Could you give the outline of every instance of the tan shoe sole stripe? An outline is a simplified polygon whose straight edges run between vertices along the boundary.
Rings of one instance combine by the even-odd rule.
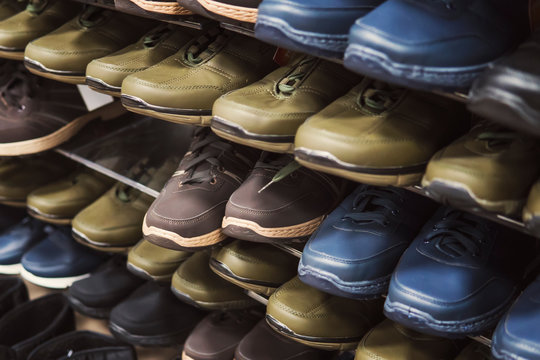
[[[35,218],[44,222],[45,222],[58,225],[67,225],[71,224],[72,219],[70,218],[63,218],[57,217],[54,215],[46,214],[41,212],[34,207],[28,206],[27,205],[28,214]]]
[[[216,1],[210,0],[197,0],[203,7],[212,12],[220,15],[240,21],[254,23],[256,22],[258,14],[258,9],[248,8],[237,6],[227,4]]]
[[[207,116],[195,115],[190,116],[186,115],[173,114],[158,112],[153,110],[147,109],[136,108],[136,107],[125,106],[126,109],[132,112],[139,114],[153,117],[159,119],[168,121],[179,124],[195,125],[204,126],[209,126],[212,118],[211,114]]]
[[[307,222],[300,224],[291,226],[274,228],[266,228],[261,226],[255,222],[232,217],[223,217],[222,226],[224,228],[230,225],[248,229],[251,230],[260,235],[271,238],[290,238],[307,236],[312,234],[322,222],[326,216],[321,216]]]
[[[253,147],[261,150],[266,151],[281,153],[293,153],[294,147],[294,143],[282,143],[268,142],[259,140],[242,138],[214,128],[211,128],[213,132],[220,137],[242,145]]]
[[[40,71],[36,69],[28,67],[26,67],[27,70],[32,73],[39,76],[57,81],[63,82],[65,83],[77,85],[78,84],[85,84],[86,82],[86,77],[84,76],[80,76],[60,75],[44,71]]]
[[[19,52],[13,51],[0,51],[0,58],[3,58],[13,60],[17,60],[21,61],[24,60],[24,51]]]
[[[189,15],[194,14],[190,11],[182,7],[177,3],[165,2],[160,2],[140,0],[129,0],[138,6],[143,9],[148,11],[172,15]]]
[[[260,285],[251,284],[240,281],[221,272],[217,269],[210,263],[210,267],[213,272],[225,280],[235,285],[247,290],[250,290],[258,294],[269,296],[275,292],[276,288],[273,288]]]

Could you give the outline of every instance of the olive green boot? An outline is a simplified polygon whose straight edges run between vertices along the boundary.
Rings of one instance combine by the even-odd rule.
[[[30,193],[27,198],[27,208],[30,215],[43,221],[55,224],[64,225],[70,224],[72,219],[80,210],[89,205],[112,186],[114,182],[110,177],[100,174],[94,171],[84,169],[76,172],[67,177],[38,188]]]
[[[254,300],[250,299],[243,291],[242,289],[224,280],[211,271],[209,265],[210,255],[210,251],[200,251],[193,255],[180,265],[174,274],[172,280],[171,289],[176,296],[183,301],[198,307],[209,310],[224,310],[245,308],[255,304]]]
[[[502,129],[498,126],[487,123],[480,123],[468,133],[434,155],[429,163],[422,181],[422,187],[437,200],[459,208],[471,210],[478,210],[482,209],[507,215],[516,213],[521,210],[531,187],[540,175],[540,145],[536,139],[529,138],[514,132]]]
[[[440,360],[453,360],[463,346],[463,342],[422,334],[404,327],[387,319],[386,319],[368,332],[360,342],[356,350],[355,360],[431,360],[435,359]]]
[[[427,163],[433,154],[466,131],[468,124],[468,116],[463,105],[439,96],[397,88],[374,80],[366,79],[347,94],[334,102],[302,124],[296,133],[294,154],[297,161],[308,168],[344,177],[351,180],[367,184],[383,186],[407,186],[419,183]]]
[[[355,349],[362,338],[373,326],[383,319],[382,309],[383,305],[383,299],[360,301],[331,295],[309,286],[301,282],[297,276],[273,292],[268,302],[266,319],[268,323],[274,330],[291,339],[310,346],[327,350],[350,350]]]
[[[187,44],[175,54],[148,69],[126,77],[122,84],[122,103],[130,111],[181,124],[210,125],[213,102],[227,92],[243,87],[261,78],[274,69],[276,65],[272,59],[273,47],[252,38],[215,28],[213,28]]]
[[[56,30],[29,43],[24,54],[25,66],[32,72],[38,75],[56,80],[74,84],[84,84],[86,80],[85,73],[88,64],[94,59],[105,56],[134,42],[154,24],[148,20],[93,6],[87,6],[80,14]]]
[[[527,202],[523,210],[523,220],[528,228],[533,232],[536,237],[540,237],[540,181],[537,181],[533,186],[529,194]]]
[[[211,127],[216,134],[226,139],[245,145],[272,152],[292,152],[294,147],[294,137],[299,126],[310,116],[321,110],[332,101],[341,96],[360,81],[360,77],[344,69],[341,65],[308,56],[300,56],[293,60],[290,65],[278,69],[256,82],[248,86],[231,92],[221,97],[214,103]]]
[[[86,84],[93,90],[115,96],[120,96],[122,82],[128,75],[136,73],[156,64],[175,53],[198,33],[196,30],[171,25],[163,24],[153,29],[142,37],[139,41],[109,55],[91,61],[86,68]]]
[[[490,348],[484,345],[477,342],[473,342],[465,348],[454,360],[492,360]]]
[[[288,254],[272,245],[236,240],[213,254],[210,260],[210,267],[217,275],[234,284],[248,290],[267,296],[271,295],[278,287],[296,275],[298,264],[298,258]]]
[[[25,10],[14,15],[0,22],[0,57],[16,60],[23,60],[25,48],[29,42],[50,32],[57,28],[73,17],[80,10],[81,5],[73,1],[57,0],[30,0]]]
[[[193,254],[189,252],[173,250],[161,247],[142,239],[128,252],[127,269],[136,275],[147,280],[160,281],[169,281],[180,264]]]
[[[0,21],[2,21],[18,13],[23,11],[27,5],[27,1],[23,0],[1,0],[0,3]]]

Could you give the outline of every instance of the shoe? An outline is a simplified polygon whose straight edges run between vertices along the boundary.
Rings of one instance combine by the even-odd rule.
[[[175,53],[185,44],[194,37],[197,32],[183,28],[165,24],[161,24],[147,33],[135,43],[128,46],[111,54],[91,61],[86,68],[86,83],[92,90],[119,97],[121,93],[121,86],[123,79],[129,75],[146,69],[151,66],[156,64]]]
[[[366,79],[344,96],[337,100],[302,124],[295,135],[295,159],[304,166],[366,184],[384,186],[408,186],[416,184],[420,181],[426,165],[433,154],[459,136],[468,129],[468,115],[460,104],[440,96],[400,89],[375,81]]]
[[[193,254],[190,252],[174,250],[161,247],[146,240],[142,239],[135,246],[131,248],[128,254],[127,269],[135,275],[146,280],[161,281],[170,281],[177,268],[188,258]]]
[[[432,335],[453,338],[478,335],[491,329],[503,315],[519,292],[522,280],[527,274],[529,265],[534,259],[536,252],[533,241],[522,234],[474,215],[450,208],[441,208],[423,228],[402,257],[392,277],[384,309],[385,314],[388,318],[414,330]]]
[[[454,360],[490,360],[492,359],[489,347],[477,342],[473,342],[465,348]]]
[[[229,360],[233,358],[236,347],[242,339],[255,325],[263,317],[263,313],[254,309],[223,312],[217,311],[209,314],[198,324],[185,341],[182,354],[182,360]]]
[[[540,90],[530,86],[531,82],[540,81],[540,73],[537,68],[534,59],[540,58],[540,29],[534,32],[529,39],[525,42],[512,54],[493,64],[476,79],[469,93],[468,108],[473,112],[481,116],[510,128],[529,134],[540,136],[540,103],[536,100]]]
[[[351,350],[356,348],[359,342],[369,329],[382,320],[382,300],[359,301],[333,296],[306,285],[295,277],[275,291],[268,301],[266,319],[269,325],[277,332],[303,344],[325,350]]]
[[[75,330],[75,320],[73,312],[63,294],[59,293],[55,293],[38,298],[20,305],[16,307],[4,315],[0,320],[0,354],[6,354],[7,359],[12,360],[21,360],[26,359],[33,349],[44,343],[44,342],[61,334]]]
[[[223,22],[230,22],[233,20],[250,23],[255,23],[257,19],[258,9],[257,9],[262,0],[178,0],[178,3],[193,11],[195,13],[206,17],[212,19]]]
[[[272,60],[273,48],[254,39],[215,28],[212,29],[185,45],[175,54],[148,69],[126,77],[122,84],[121,94],[122,103],[128,110],[144,115],[181,124],[209,125],[212,117],[212,105],[221,95],[254,82],[273,70],[275,64]]]
[[[182,6],[175,0],[128,0],[133,4],[142,9],[151,13],[174,15],[182,16],[194,14],[189,10]]]
[[[356,350],[356,354],[354,360],[370,360],[374,359],[383,360],[454,360],[455,357],[463,347],[462,343],[457,341],[425,335],[406,328],[389,320],[384,320],[368,332],[361,341]]]
[[[283,359],[306,360],[329,360],[334,357],[334,353],[313,348],[288,339],[288,338],[277,333],[270,328],[265,320],[261,320],[257,324],[240,342],[235,351],[234,360],[268,360]]]
[[[24,283],[20,278],[16,277],[5,277],[0,279],[0,318],[13,309],[27,302],[29,298],[27,289]]]
[[[262,295],[269,296],[279,287],[296,275],[298,263],[298,259],[273,246],[266,244],[259,244],[236,240],[212,254],[209,264],[212,271],[227,281],[244,289],[249,290]]]
[[[37,220],[30,217],[26,217],[18,223],[11,226],[0,233],[0,274],[7,275],[15,275],[20,273],[22,267],[21,260],[24,254],[35,245],[45,238],[49,229],[47,229],[45,224]]]
[[[221,310],[242,309],[254,305],[254,301],[245,295],[242,289],[224,280],[211,271],[209,265],[210,255],[210,251],[200,251],[193,255],[179,266],[172,278],[171,289],[174,294],[181,300],[191,305],[199,307],[206,310]]]
[[[72,222],[72,230],[74,238],[82,244],[96,250],[110,252],[124,252],[137,243],[142,238],[141,226],[145,213],[153,200],[151,196],[141,192],[125,184],[119,183],[97,200],[77,214]],[[150,188],[161,188],[173,171],[176,164],[176,158],[167,160],[157,168],[148,164],[150,158],[145,158],[132,167],[130,177]]]
[[[21,12],[25,9],[27,5],[27,1],[26,1],[1,0],[3,1],[0,1],[0,21],[6,20],[8,18],[16,14]]]
[[[233,144],[219,138],[207,128],[199,128],[195,134],[188,152],[178,166],[176,171],[147,211],[143,224],[143,233],[145,239],[157,245],[175,250],[188,250],[193,251],[214,245],[225,239],[225,235],[221,232],[221,225],[227,201],[231,195],[241,184],[254,164],[260,153],[253,149]],[[190,203],[189,207],[181,205],[186,203]]]
[[[390,187],[376,187],[360,185],[325,220],[304,247],[298,270],[298,274],[301,281],[322,291],[338,296],[361,300],[380,297],[387,291],[391,276],[401,256],[426,222],[437,208],[437,204],[426,197],[412,193],[408,190]]]
[[[279,68],[262,79],[248,86],[228,93],[217,99],[213,106],[211,127],[213,131],[221,137],[241,144],[254,147],[263,150],[277,152],[292,152],[294,148],[294,137],[299,126],[310,116],[318,112],[337,98],[343,95],[358,82],[360,78],[348,72],[340,65],[325,61],[309,56],[300,56],[290,61],[290,65]]]
[[[15,60],[23,60],[25,48],[29,42],[51,32],[75,16],[82,6],[74,2],[59,0],[29,0],[25,10],[1,21],[0,26],[0,57]]]
[[[110,54],[136,41],[142,34],[150,29],[153,23],[145,19],[93,6],[87,6],[80,14],[54,31],[29,43],[26,47],[24,54],[24,63],[30,72],[47,78],[72,84],[84,84],[86,80],[85,71],[89,63],[93,60]]]
[[[533,186],[530,191],[526,204],[523,210],[523,220],[526,226],[532,233],[536,237],[540,236],[540,181],[537,181]]]
[[[303,0],[264,0],[259,7],[259,12],[255,29],[255,36],[259,39],[281,47],[317,56],[341,59],[347,46],[349,29],[355,20],[362,17],[381,4],[384,0],[343,0],[328,2],[319,0],[315,1]]]
[[[421,90],[442,90],[449,91],[468,88],[477,76],[492,62],[517,46],[529,33],[528,0],[511,3],[503,0],[469,0],[463,1],[451,0],[439,1],[423,0],[411,2],[404,0],[391,0],[385,2],[366,16],[357,20],[350,30],[349,37],[349,45],[345,53],[344,63],[346,68],[376,79]]]
[[[536,140],[488,123],[480,123],[468,133],[434,155],[429,162],[424,176],[422,180],[422,185],[429,195],[437,201],[468,210],[477,211],[485,210],[510,215],[521,211],[531,187],[540,175],[540,165],[536,160],[540,155],[540,146]]]
[[[53,232],[23,255],[21,262],[22,267],[20,274],[26,280],[36,285],[53,289],[63,289],[69,287],[74,282],[89,277],[91,272],[104,262],[105,258],[102,254],[92,251],[77,243],[72,238],[70,229],[67,227],[60,227]]]
[[[279,243],[295,241],[309,237],[321,223],[326,215],[334,209],[344,197],[346,183],[343,179],[316,172],[299,166],[290,155],[278,155],[271,153],[263,153],[249,176],[235,192],[231,195],[226,207],[222,225],[224,234],[228,236],[243,240],[270,243]]]
[[[532,360],[536,360],[540,359],[540,335],[537,330],[537,325],[540,318],[540,308],[538,305],[540,298],[540,275],[535,281],[531,283],[519,297],[504,317],[499,323],[494,333],[493,333],[491,350],[493,358],[499,360],[519,360],[523,359]]]
[[[109,177],[90,170],[85,169],[74,172],[67,177],[38,188],[30,193],[27,197],[27,207],[29,214],[38,219],[46,222],[61,225],[69,225],[76,214],[94,201],[113,185],[114,181]]]
[[[166,286],[161,286],[154,282],[148,282],[133,293],[125,300],[113,308],[110,315],[109,328],[112,334],[120,340],[139,346],[170,346],[182,344],[196,325],[206,314],[177,300]]]
[[[47,341],[40,345],[30,353],[28,360],[41,360],[45,359],[52,360],[63,360],[66,356],[78,359],[84,358],[89,359],[109,358],[117,360],[137,360],[135,349],[130,345],[119,341],[109,336],[90,331],[74,331],[59,336]]]
[[[88,277],[74,282],[67,291],[66,295],[72,307],[78,312],[86,316],[94,318],[104,319],[108,318],[113,307],[117,305],[125,299],[134,291],[145,282],[134,275],[126,269],[126,262],[124,257],[118,255],[113,257]]]
[[[116,118],[124,111],[119,103],[112,103],[89,112],[77,87],[38,77],[20,69],[12,74],[10,81],[4,87],[0,88],[0,96],[4,101],[0,102],[0,156],[15,156],[33,154],[49,150],[65,142],[78,133],[85,125],[94,120],[106,120]]]

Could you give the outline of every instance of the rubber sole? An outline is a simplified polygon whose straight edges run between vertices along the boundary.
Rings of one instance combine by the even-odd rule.
[[[121,87],[117,87],[110,85],[99,79],[86,76],[86,81],[85,79],[86,85],[87,85],[93,90],[97,92],[103,93],[115,97],[120,97],[121,95]]]
[[[212,271],[225,280],[244,289],[250,290],[256,293],[267,296],[267,297],[274,293],[276,289],[283,284],[273,284],[253,279],[244,278],[239,276],[235,274],[230,270],[226,264],[224,264],[213,258],[211,258],[209,264]]]
[[[203,7],[208,11],[221,16],[243,22],[255,23],[257,21],[258,11],[257,7],[253,8],[236,6],[228,4],[224,2],[217,1],[211,0],[197,0],[199,4]]]
[[[50,214],[46,214],[42,212],[40,212],[37,208],[33,207],[27,205],[27,211],[29,215],[41,221],[57,225],[67,225],[71,224],[72,218],[65,218]]]
[[[387,82],[415,89],[432,91],[436,90],[449,91],[457,91],[469,88],[474,80],[486,69],[489,63],[481,64],[473,66],[461,67],[430,67],[411,64],[398,63],[390,59],[387,55],[382,52],[356,44],[352,43],[347,48],[344,57],[344,64],[347,69],[364,75],[373,78]]]
[[[0,58],[3,58],[11,60],[23,61],[24,59],[24,49],[15,49],[1,48],[0,46]]]
[[[221,137],[236,143],[256,148],[261,150],[280,153],[293,153],[294,147],[294,135],[290,136],[274,135],[260,135],[249,132],[238,125],[219,117],[214,116],[212,119],[210,124],[212,131]]]
[[[539,214],[536,214],[529,210],[525,207],[523,211],[523,220],[527,228],[534,236],[539,237],[540,237],[540,218]]]
[[[32,154],[42,152],[54,148],[70,139],[75,135],[86,125],[90,122],[98,119],[105,120],[116,118],[125,112],[119,102],[113,102],[81,116],[69,122],[69,123],[55,131],[43,137],[16,142],[0,144],[0,156],[16,156]]]
[[[195,125],[204,126],[209,126],[212,119],[211,110],[201,110],[179,109],[158,106],[149,104],[142,99],[129,95],[121,94],[121,101],[124,107],[129,111],[143,115],[149,116],[168,121],[179,124]]]
[[[54,289],[65,289],[72,285],[73,282],[84,279],[90,276],[90,273],[70,277],[66,277],[48,278],[42,277],[32,274],[22,267],[20,272],[20,276],[24,279],[36,285],[47,288]]]
[[[190,296],[177,289],[171,284],[171,290],[176,297],[182,301],[190,305],[206,310],[214,311],[215,310],[222,310],[220,311],[228,310],[243,309],[253,305],[256,301],[249,298],[245,300],[226,301],[218,302],[208,302],[196,300]]]
[[[92,318],[103,319],[108,319],[109,315],[112,308],[96,308],[85,305],[77,299],[69,295],[65,295],[72,308],[76,311],[81,314]]]
[[[156,281],[161,282],[169,282],[173,275],[173,273],[167,275],[163,275],[155,276],[157,275],[152,275],[145,270],[132,264],[132,263],[127,262],[127,266],[128,271],[137,276],[146,280]]]
[[[308,238],[319,226],[326,216],[322,216],[300,224],[283,227],[269,228],[263,227],[255,222],[237,218],[224,216],[222,223],[223,234],[243,240],[256,242],[271,243],[277,242],[281,243],[298,239]]]
[[[176,2],[165,2],[141,0],[129,0],[133,3],[143,9],[150,12],[172,15],[192,15],[192,12],[182,7]]]
[[[74,228],[72,228],[72,237],[79,243],[85,246],[102,252],[121,253],[127,253],[134,244],[127,244],[123,246],[119,246],[113,245],[106,243],[97,242],[89,239],[85,234]]]
[[[16,263],[18,264],[0,265],[0,274],[5,275],[16,275],[20,274],[22,267],[21,263]]]
[[[419,184],[423,175],[426,165],[424,164],[407,167],[395,168],[366,168],[344,162],[338,159],[332,154],[328,152],[312,150],[304,148],[295,148],[294,153],[296,161],[307,168],[335,175],[358,182],[367,184],[383,186],[399,186],[401,187]]]
[[[35,60],[24,57],[24,64],[27,69],[32,73],[39,76],[54,80],[71,84],[86,84],[86,78],[84,73],[49,69],[42,64]]]
[[[20,208],[26,208],[26,199],[16,199],[8,198],[2,197],[4,198],[0,198],[0,204],[7,205]],[[0,145],[1,147],[1,143]]]
[[[154,335],[139,335],[130,333],[129,331],[112,322],[109,322],[109,329],[114,336],[119,339],[131,344],[144,347],[166,347],[180,345],[184,342],[190,331],[191,330],[184,330],[174,334]]]
[[[269,326],[275,331],[295,341],[311,347],[313,347],[324,350],[337,351],[335,350],[343,351],[356,349],[357,345],[361,341],[362,337],[354,338],[323,338],[306,336],[295,333],[286,326],[268,314],[266,314],[266,320]]]

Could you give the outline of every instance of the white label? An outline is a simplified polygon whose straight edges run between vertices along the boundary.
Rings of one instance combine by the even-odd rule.
[[[80,93],[86,106],[88,111],[92,111],[105,105],[113,102],[113,97],[109,95],[103,94],[92,90],[86,85],[77,84],[77,86]]]

